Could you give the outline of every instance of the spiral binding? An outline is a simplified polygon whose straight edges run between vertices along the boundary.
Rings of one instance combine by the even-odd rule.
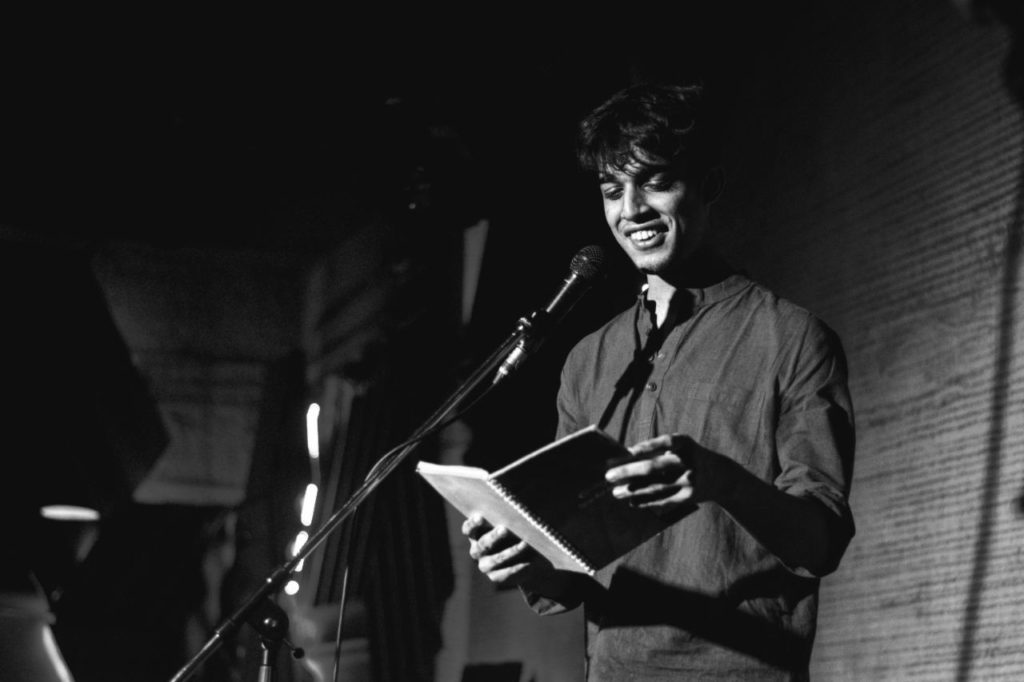
[[[560,534],[548,525],[541,522],[528,510],[523,506],[509,490],[495,479],[488,477],[487,482],[495,491],[519,513],[553,542],[566,554],[580,565],[591,575],[596,574],[596,568],[580,554],[574,546]]]

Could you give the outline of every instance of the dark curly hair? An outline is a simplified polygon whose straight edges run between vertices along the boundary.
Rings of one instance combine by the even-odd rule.
[[[579,162],[585,170],[598,173],[607,169],[622,170],[631,163],[668,165],[691,177],[703,177],[717,162],[717,139],[706,117],[703,86],[697,85],[641,84],[629,87],[617,93],[590,113],[580,124],[577,151]]]

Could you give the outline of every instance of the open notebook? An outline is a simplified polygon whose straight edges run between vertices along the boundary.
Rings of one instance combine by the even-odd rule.
[[[590,426],[543,447],[492,473],[480,468],[419,462],[417,472],[466,517],[478,513],[494,526],[505,526],[548,559],[556,568],[591,575],[668,526],[670,521],[646,510],[634,508],[614,498],[603,474],[609,467],[630,458],[629,452],[620,444],[595,426]]]

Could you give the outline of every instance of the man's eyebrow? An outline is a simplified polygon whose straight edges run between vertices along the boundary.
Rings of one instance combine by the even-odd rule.
[[[646,165],[640,168],[633,176],[635,178],[642,181],[650,179],[658,175],[672,174],[674,170],[670,164],[658,164],[656,165]]]
[[[658,175],[674,174],[676,171],[675,167],[667,163],[661,163],[657,164],[645,164],[636,169],[636,171],[632,173],[625,172],[626,175],[640,182],[644,182]],[[606,170],[598,173],[598,179],[599,183],[616,183],[620,182],[619,178],[612,172]]]

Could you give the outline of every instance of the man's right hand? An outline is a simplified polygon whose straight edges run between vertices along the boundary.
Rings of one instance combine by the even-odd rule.
[[[554,572],[553,566],[532,548],[503,526],[493,527],[481,516],[471,516],[462,524],[462,532],[470,541],[469,555],[477,564],[479,570],[493,583],[500,586],[520,586],[529,589],[530,584],[550,577]]]

